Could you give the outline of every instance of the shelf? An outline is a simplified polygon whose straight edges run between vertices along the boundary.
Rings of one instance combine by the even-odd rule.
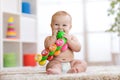
[[[14,53],[16,56],[17,65],[16,66],[20,66],[20,43],[17,42],[5,42],[3,43],[3,55],[7,53],[7,54]],[[4,61],[4,60],[3,61]],[[4,62],[3,62],[4,63]]]
[[[36,7],[36,0],[0,0],[0,32],[0,69],[13,68],[24,67],[23,62],[23,57],[25,54],[32,55],[37,53],[37,24]],[[29,3],[30,5],[30,14],[26,13],[22,13],[22,2],[24,2],[24,1]],[[32,60],[34,60],[33,58]],[[35,61],[34,63],[36,63]],[[31,61],[31,58],[30,59]]]
[[[22,13],[22,17],[28,17],[26,18],[36,19],[36,15],[32,14],[28,14]]]
[[[2,10],[4,11],[11,12],[15,12],[15,13],[19,12],[19,2],[18,4],[19,0],[3,0],[1,1],[2,3]]]
[[[20,42],[20,40],[18,39],[3,39],[4,42]]]
[[[6,52],[8,53],[9,52],[14,52],[19,54],[20,52],[20,43],[18,42],[3,42],[3,50],[4,48],[3,53],[7,53]]]
[[[20,15],[22,13],[16,12],[15,12],[3,11],[3,14],[9,14],[16,15]]]
[[[37,38],[36,40],[37,33],[36,32],[36,27],[37,25],[36,20],[30,18],[24,17],[22,17],[21,20],[21,41],[26,42],[36,42]]]
[[[23,51],[23,55],[25,53],[35,53],[33,54],[37,53],[37,44],[35,43],[22,43],[23,48],[22,46],[23,50],[22,48]]]

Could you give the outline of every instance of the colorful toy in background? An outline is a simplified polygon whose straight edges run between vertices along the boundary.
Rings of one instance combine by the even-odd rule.
[[[13,17],[9,17],[8,21],[8,25],[6,37],[10,39],[15,39],[16,37],[16,32],[14,28],[14,18]]]
[[[10,53],[4,53],[3,57],[4,55],[3,59],[3,63],[4,65],[2,66],[7,67],[13,67],[17,66],[17,57],[16,53],[12,52],[8,52]]]
[[[30,14],[31,12],[31,7],[29,2],[22,2],[22,13],[25,13]]]
[[[36,66],[37,65],[35,59],[34,61],[34,57],[37,55],[33,53],[24,53],[23,58],[23,66]]]
[[[44,66],[46,64],[47,60],[49,61],[53,59],[55,57],[53,56],[57,56],[62,52],[60,51],[65,51],[68,47],[67,40],[64,36],[65,33],[62,31],[60,31],[58,32],[56,38],[57,36],[57,39],[55,43],[55,44],[50,45],[48,49],[44,49],[41,53],[42,54],[37,54],[35,58],[36,62],[38,62],[39,65]]]

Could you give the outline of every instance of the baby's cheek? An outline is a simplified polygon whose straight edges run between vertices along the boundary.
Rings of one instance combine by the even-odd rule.
[[[59,31],[59,28],[55,28],[55,30]]]
[[[66,33],[70,32],[66,29],[63,31]]]

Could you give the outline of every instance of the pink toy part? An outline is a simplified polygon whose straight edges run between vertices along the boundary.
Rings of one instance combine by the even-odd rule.
[[[65,42],[61,39],[58,39],[56,42],[57,47],[58,46],[62,46],[64,43]]]
[[[8,28],[8,31],[14,31],[14,29],[12,28]]]
[[[64,44],[61,49],[61,51],[64,51],[68,48],[68,44]]]
[[[49,60],[49,61],[53,59],[53,56],[48,56],[47,60]]]
[[[44,49],[41,53],[42,56],[47,56],[49,54],[49,50],[48,49]]]

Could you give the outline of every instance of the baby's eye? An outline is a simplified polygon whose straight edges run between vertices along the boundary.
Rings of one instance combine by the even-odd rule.
[[[54,24],[57,26],[58,26],[58,24]]]
[[[67,26],[65,23],[63,26]]]

